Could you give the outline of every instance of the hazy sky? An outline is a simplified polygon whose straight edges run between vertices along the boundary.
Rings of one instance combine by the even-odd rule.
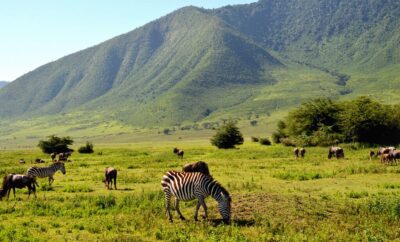
[[[255,2],[257,0],[0,0],[0,80],[12,81],[23,74],[51,61],[56,60],[66,55],[97,44],[120,34],[128,32],[149,22],[165,15],[181,7],[192,5],[207,8],[217,8],[221,6]]]

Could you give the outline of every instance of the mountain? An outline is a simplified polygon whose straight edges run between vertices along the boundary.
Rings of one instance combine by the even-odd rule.
[[[0,81],[0,88],[1,88],[7,85],[9,83],[6,81]]]
[[[24,75],[0,90],[0,116],[8,119],[58,117],[68,114],[71,123],[84,116],[99,120],[117,120],[121,123],[136,126],[155,126],[178,125],[189,122],[202,122],[231,117],[246,119],[267,116],[298,105],[301,101],[320,96],[336,98],[349,98],[360,95],[369,95],[387,102],[400,102],[396,90],[400,89],[400,31],[400,2],[396,0],[289,0],[285,1],[261,0],[252,4],[230,6],[211,10],[192,7],[185,7],[132,31],[42,66]]]

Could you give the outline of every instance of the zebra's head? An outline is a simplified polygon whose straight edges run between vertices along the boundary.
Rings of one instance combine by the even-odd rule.
[[[56,166],[57,170],[60,170],[62,173],[63,174],[65,175],[66,173],[65,166],[63,162],[57,162],[52,165]]]
[[[218,205],[219,211],[225,223],[229,223],[230,221],[231,203],[231,198],[228,192],[224,189],[222,190],[220,195],[221,199],[219,200]]]

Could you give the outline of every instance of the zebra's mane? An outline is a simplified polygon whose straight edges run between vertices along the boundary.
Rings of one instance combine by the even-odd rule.
[[[59,161],[55,162],[54,163],[50,165],[50,167],[54,167],[62,165],[63,163]]]

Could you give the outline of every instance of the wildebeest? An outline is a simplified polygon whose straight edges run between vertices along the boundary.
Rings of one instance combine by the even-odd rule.
[[[27,175],[13,174],[7,174],[3,179],[2,189],[0,192],[0,199],[6,195],[7,193],[7,198],[9,198],[10,192],[13,188],[14,198],[16,197],[15,192],[15,188],[19,188],[20,189],[26,187],[28,188],[28,197],[30,197],[31,191],[33,192],[35,197],[36,197],[36,188],[35,183],[36,183],[33,177]]]
[[[388,154],[391,154],[393,161],[396,162],[397,165],[397,159],[400,159],[400,150],[393,150],[393,151]]]
[[[328,153],[328,159],[332,158],[332,156],[334,156],[338,159],[340,158],[344,158],[344,150],[340,147],[335,147],[333,146],[329,148]]]
[[[24,159],[20,159],[19,162],[21,164],[25,164],[26,163]]]
[[[389,154],[390,152],[395,150],[395,147],[379,147],[377,152],[376,155],[377,156],[379,156],[383,154]]]
[[[175,147],[173,150],[173,153],[177,154],[179,158],[183,159],[184,153],[184,151]]]
[[[35,163],[45,163],[45,161],[39,158],[37,158],[36,160],[35,158]]]
[[[185,172],[200,172],[207,175],[211,175],[210,174],[207,162],[199,161],[194,163],[188,164],[187,164],[181,169]]]
[[[117,174],[117,170],[115,168],[111,167],[106,167],[105,172],[105,178],[103,180],[107,189],[112,189],[112,181],[114,181],[114,187],[116,191],[117,189],[116,184]],[[110,185],[111,183],[111,187]]]
[[[375,152],[372,150],[370,150],[369,153],[369,159],[372,160],[372,159],[375,155]]]
[[[300,148],[300,155],[303,159],[306,152],[305,148]]]
[[[57,160],[56,159],[57,154],[54,152],[50,154],[50,156],[52,160],[53,161]]]
[[[384,153],[386,154],[381,154],[381,163],[388,163],[386,164],[392,163],[393,159],[393,157],[391,153]]]
[[[293,151],[296,158],[298,158],[300,154],[300,157],[304,158],[304,157],[306,150],[303,148],[299,148],[295,147]]]
[[[299,156],[299,148],[295,147],[297,148],[294,148],[293,152],[296,158],[300,157]]]

